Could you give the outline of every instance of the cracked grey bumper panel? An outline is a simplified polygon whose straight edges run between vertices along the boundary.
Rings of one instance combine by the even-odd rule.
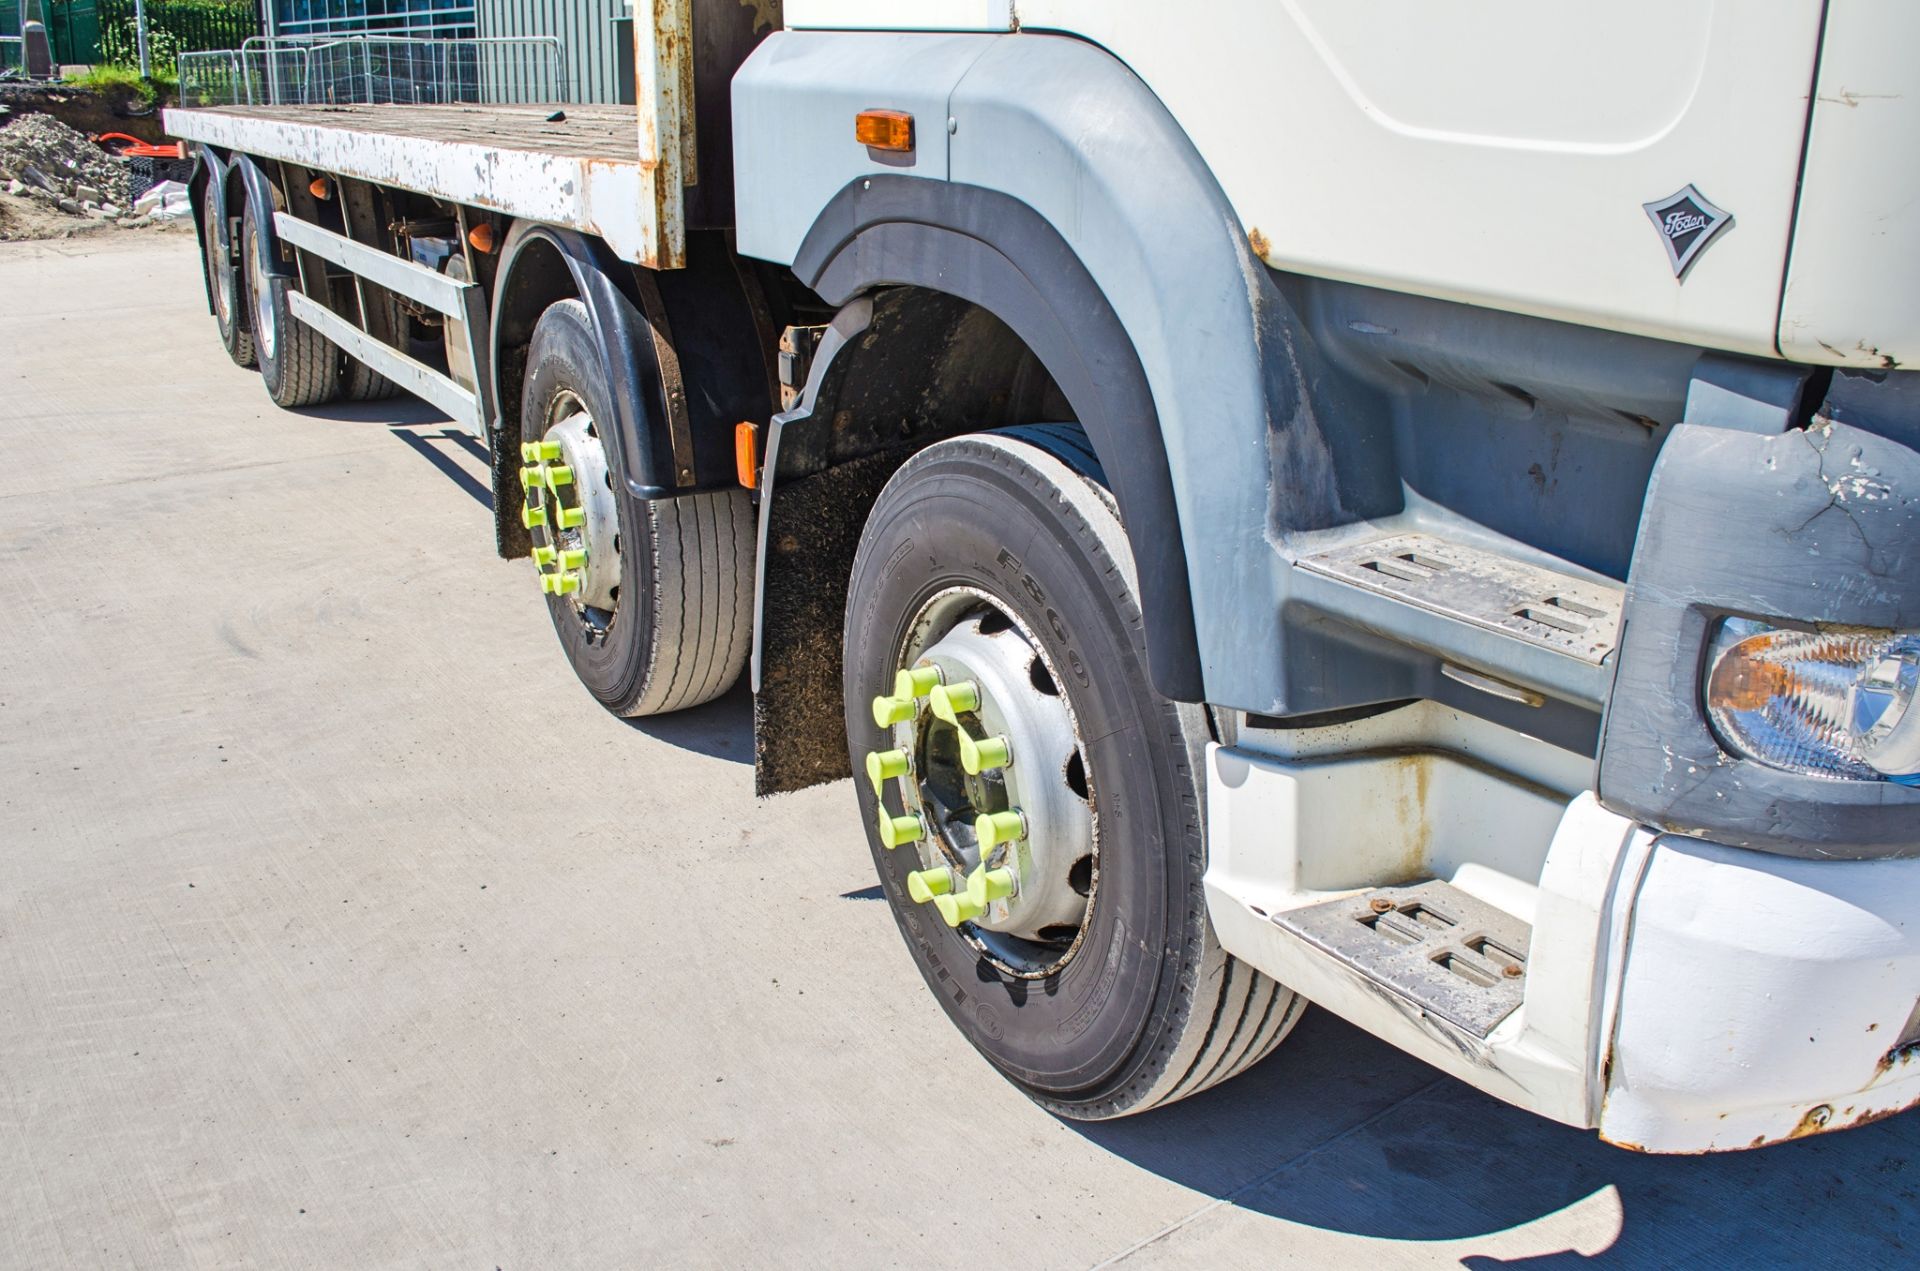
[[[1719,746],[1704,716],[1701,681],[1707,643],[1718,620],[1731,615],[1784,624],[1920,629],[1920,453],[1886,437],[1844,424],[1824,422],[1812,429],[1767,436],[1694,425],[1678,425],[1666,444],[1650,484],[1630,578],[1616,682],[1603,730],[1597,793],[1607,808],[1669,831],[1798,857],[1836,859],[1920,856],[1920,789],[1791,773],[1735,757]]]

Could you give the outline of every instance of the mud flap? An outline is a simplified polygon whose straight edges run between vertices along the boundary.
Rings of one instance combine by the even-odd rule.
[[[755,697],[754,722],[756,793],[763,797],[833,781],[851,775],[843,712],[843,629],[848,581],[868,511],[889,479],[913,451],[905,447],[871,455],[778,487],[769,514],[762,615],[762,675]]]

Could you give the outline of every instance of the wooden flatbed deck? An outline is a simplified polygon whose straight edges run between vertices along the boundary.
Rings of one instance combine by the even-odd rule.
[[[532,105],[354,105],[328,106],[262,106],[168,109],[163,117],[169,134],[263,159],[276,159],[599,235],[622,259],[656,268],[675,264],[676,249],[661,252],[662,239],[677,246],[679,228],[661,226],[653,186],[654,162],[641,156],[638,111],[630,106]],[[563,121],[549,121],[554,111],[565,111]]]

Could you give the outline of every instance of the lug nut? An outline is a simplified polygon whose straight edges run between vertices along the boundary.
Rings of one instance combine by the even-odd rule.
[[[957,928],[962,922],[970,921],[979,917],[985,912],[983,907],[975,905],[967,895],[946,894],[934,897],[933,903],[942,918],[948,926]]]
[[[878,726],[886,728],[911,720],[916,713],[917,705],[913,699],[882,695],[875,698],[872,705],[873,716]]]
[[[983,854],[1002,844],[1016,842],[1027,837],[1027,828],[1023,813],[1018,808],[1007,811],[980,815],[975,819],[975,830],[980,850]]]
[[[923,698],[942,683],[942,672],[936,667],[929,666],[902,670],[897,673],[894,685],[894,696],[901,698]]]
[[[1010,739],[1003,735],[992,736],[976,743],[963,729],[960,733],[960,745],[962,766],[970,776],[1007,767],[1011,762]]]
[[[544,507],[537,507],[523,503],[521,514],[523,526],[529,529],[544,526],[549,522]]]
[[[897,749],[886,751],[870,751],[865,757],[865,769],[877,796],[885,781],[906,776],[909,770],[909,759],[906,751]]]
[[[548,566],[554,564],[556,557],[555,549],[550,546],[536,546],[531,549],[530,556],[536,567],[543,570]]]
[[[585,508],[581,507],[560,507],[559,512],[559,527],[565,529],[578,528],[583,525],[586,518]]]
[[[880,811],[877,824],[878,834],[884,846],[891,850],[905,843],[916,842],[924,838],[926,832],[924,823],[918,815],[891,816],[883,807]]]
[[[959,726],[959,714],[977,710],[980,703],[980,693],[976,681],[969,680],[952,685],[933,686],[928,695],[929,704],[935,716],[943,721]]]
[[[1004,868],[988,869],[983,866],[975,870],[968,879],[967,895],[971,903],[983,913],[989,903],[1007,898],[1015,892],[1016,877],[1012,869]]]
[[[563,465],[553,465],[546,468],[546,481],[553,487],[570,484],[574,478],[571,468]]]
[[[942,866],[933,869],[910,872],[907,876],[907,885],[910,898],[916,903],[926,904],[938,897],[947,895],[953,892],[953,874],[950,868]]]
[[[558,558],[561,569],[572,570],[583,569],[586,563],[587,554],[584,549],[567,549],[559,552]]]

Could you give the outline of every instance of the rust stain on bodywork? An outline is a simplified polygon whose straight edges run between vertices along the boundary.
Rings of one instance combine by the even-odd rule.
[[[1257,227],[1249,229],[1248,238],[1249,245],[1255,256],[1263,260],[1268,256],[1271,250],[1271,243],[1267,236]]]

